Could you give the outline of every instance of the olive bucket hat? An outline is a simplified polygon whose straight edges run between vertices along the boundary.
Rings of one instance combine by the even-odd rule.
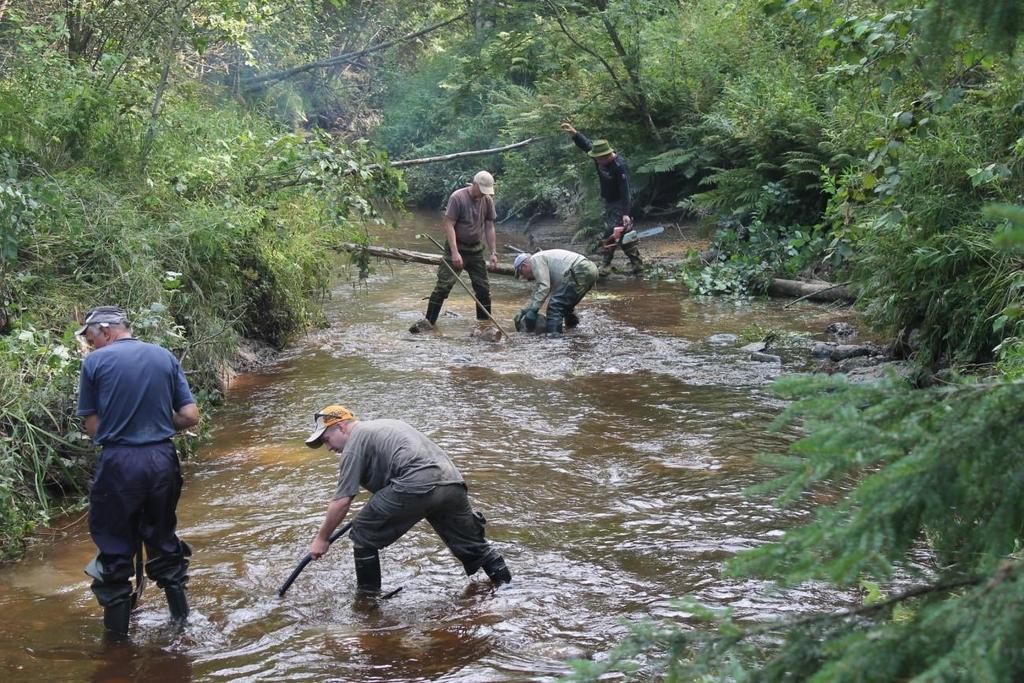
[[[607,140],[600,139],[593,141],[591,150],[587,153],[590,157],[595,158],[604,156],[615,153]]]

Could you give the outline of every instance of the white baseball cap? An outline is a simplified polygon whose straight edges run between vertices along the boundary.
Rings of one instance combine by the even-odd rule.
[[[473,183],[477,185],[480,192],[486,195],[493,195],[495,183],[493,176],[488,172],[483,170],[476,173],[473,179]]]

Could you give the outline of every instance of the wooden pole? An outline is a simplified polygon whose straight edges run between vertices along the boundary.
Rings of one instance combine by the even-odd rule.
[[[461,278],[459,274],[446,259],[442,257],[441,262],[452,274],[459,283],[472,298],[478,307],[485,312],[488,318],[496,325],[498,329],[507,339],[511,339],[507,333],[500,325],[487,308],[481,304],[471,289]],[[444,247],[432,237],[428,235],[423,235],[437,246],[439,250],[444,251]]]

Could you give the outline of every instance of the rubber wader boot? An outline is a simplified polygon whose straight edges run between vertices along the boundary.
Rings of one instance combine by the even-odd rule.
[[[171,586],[165,588],[165,594],[172,620],[178,623],[183,623],[186,621],[190,611],[188,604],[186,590],[184,586]]]
[[[576,328],[579,324],[579,319],[577,315],[573,312],[567,312],[564,317],[564,324],[566,329],[571,329]]]
[[[104,607],[104,625],[107,637],[116,640],[122,640],[128,638],[130,616],[132,608],[130,599]]]
[[[510,583],[512,578],[510,571],[507,567],[502,557],[500,555],[495,558],[488,561],[483,567],[486,574],[495,585],[500,585],[506,583]]]
[[[414,334],[433,330],[435,326],[441,310],[442,304],[433,301],[429,301],[424,318],[410,326],[409,331]]]
[[[374,548],[354,548],[354,562],[357,584],[357,592],[364,595],[376,595],[380,593],[381,585],[381,572],[379,554]]]
[[[631,274],[638,276],[643,274],[644,262],[640,255],[639,248],[635,242],[622,249],[623,250],[631,265]]]

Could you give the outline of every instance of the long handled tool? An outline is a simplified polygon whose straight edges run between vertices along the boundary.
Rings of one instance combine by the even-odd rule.
[[[457,271],[442,257],[442,262],[450,271],[459,283],[473,299],[479,309],[483,310],[489,319],[494,323],[505,338],[511,340],[508,334],[486,308],[482,305],[468,285],[462,280]],[[430,235],[418,234],[417,237],[424,236],[432,242],[437,248],[443,252],[445,251],[444,247],[432,237]]]
[[[286,592],[305,568],[313,559],[311,555],[307,553],[305,557],[301,560],[291,574],[278,590],[277,593],[279,597],[283,597]],[[327,541],[331,544],[343,535],[348,532],[352,525],[351,521],[333,533]]]
[[[135,589],[131,597],[131,607],[133,611],[140,603],[146,585],[145,562],[143,554],[144,544],[140,536],[138,540],[134,559],[135,569]]]

